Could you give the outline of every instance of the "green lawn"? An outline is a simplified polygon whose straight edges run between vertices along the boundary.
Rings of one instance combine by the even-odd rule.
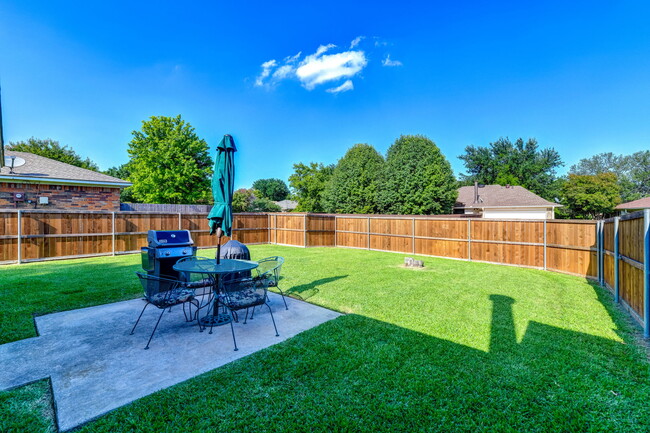
[[[417,270],[401,268],[404,255],[337,248],[296,248],[265,245],[251,247],[254,260],[276,254],[286,257],[282,286],[294,296],[348,314],[282,343],[119,409],[80,429],[85,432],[238,431],[468,431],[520,432],[593,431],[648,432],[650,428],[650,368],[646,349],[637,343],[639,331],[611,301],[610,294],[581,278],[528,269],[423,257],[428,268]],[[3,286],[0,310],[3,342],[34,336],[32,315],[138,297],[140,289],[133,273],[139,266],[137,255],[1,267]],[[0,395],[0,431],[53,431],[47,403],[49,388],[44,381]],[[211,256],[214,251],[201,251],[201,255]]]

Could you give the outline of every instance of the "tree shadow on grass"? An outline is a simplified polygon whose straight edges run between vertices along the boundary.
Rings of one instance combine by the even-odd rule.
[[[319,292],[319,286],[342,279],[348,277],[348,275],[341,275],[337,276],[319,279],[306,284],[299,285],[291,287],[284,291],[286,294],[299,299],[304,300],[308,299],[315,295]]]

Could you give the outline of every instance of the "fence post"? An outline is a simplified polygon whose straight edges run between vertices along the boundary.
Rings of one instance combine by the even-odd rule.
[[[115,256],[116,250],[116,239],[115,220],[115,212],[111,212],[112,216],[112,229],[111,233],[112,239],[112,256]]]
[[[615,217],[614,222],[614,298],[616,303],[620,303],[620,289],[619,266],[619,259],[620,261],[619,252],[619,225],[620,217]]]
[[[412,221],[412,248],[413,254],[416,254],[415,239],[415,219],[413,216]]]
[[[304,214],[303,222],[304,228],[304,247],[307,247],[307,214]]]
[[[543,222],[543,269],[547,271],[547,221],[546,218]]]
[[[604,233],[605,221],[601,220],[600,222],[598,235],[600,240],[600,247],[599,254],[600,252],[599,261],[599,282],[601,286],[605,285],[604,267],[605,251],[605,237]]]
[[[471,261],[471,219],[468,219],[467,222],[467,230],[468,248],[468,261]]]
[[[367,249],[370,250],[370,217],[368,217],[367,220]]]
[[[178,216],[178,230],[182,230],[182,215],[179,211]]]
[[[646,338],[650,338],[650,209],[646,209],[643,213],[643,336]]]
[[[334,217],[334,246],[337,247],[337,235],[338,225],[337,223],[338,217],[336,214]]]
[[[22,263],[22,211],[18,209],[17,218],[17,263],[20,264]]]
[[[271,244],[271,216],[268,212],[267,215],[267,243]]]

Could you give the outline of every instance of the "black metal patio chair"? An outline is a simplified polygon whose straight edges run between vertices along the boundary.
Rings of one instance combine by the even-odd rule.
[[[234,320],[238,323],[238,317],[237,312],[246,309],[245,325],[248,317],[248,309],[264,305],[268,307],[275,331],[275,335],[279,336],[273,314],[271,309],[267,302],[267,294],[269,278],[243,278],[224,282],[221,286],[221,290],[223,294],[222,304],[229,310]],[[233,338],[236,352],[238,350],[233,330]]]
[[[258,271],[259,278],[264,278],[268,280],[268,286],[277,288],[281,295],[286,309],[289,310],[286,302],[284,293],[279,285],[281,270],[285,258],[278,256],[271,256],[258,261],[259,266],[255,269]]]
[[[196,298],[201,298],[199,309],[202,309],[212,301],[214,294],[213,290],[215,282],[213,275],[193,272],[184,272],[179,275],[180,284],[185,288],[194,290]],[[176,263],[179,264],[185,262],[197,262],[206,261],[214,263],[216,259],[198,256],[190,256],[179,259]]]
[[[149,349],[149,345],[166,309],[176,305],[183,305],[183,312],[187,322],[194,320],[191,311],[189,317],[185,309],[185,303],[190,303],[196,306],[197,312],[194,316],[198,315],[199,304],[195,297],[194,290],[182,286],[178,280],[155,276],[139,272],[136,273],[143,287],[146,303],[131,331],[132,336],[145,310],[150,304],[162,310],[144,350]]]

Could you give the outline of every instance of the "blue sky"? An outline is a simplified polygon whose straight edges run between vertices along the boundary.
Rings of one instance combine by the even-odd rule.
[[[371,143],[383,154],[400,134],[424,134],[436,142],[458,173],[464,170],[458,157],[467,145],[486,145],[502,136],[536,138],[542,147],[557,148],[568,168],[581,158],[608,151],[625,154],[650,148],[650,1],[531,2],[408,1],[328,2],[130,2],[0,1],[0,75],[6,140],[13,141],[34,137],[55,139],[97,162],[103,169],[126,162],[131,132],[151,115],[182,115],[209,144],[212,152],[224,133],[233,135],[238,146],[236,187],[248,187],[258,178],[277,177],[287,180],[295,162],[335,163],[354,143]]]

